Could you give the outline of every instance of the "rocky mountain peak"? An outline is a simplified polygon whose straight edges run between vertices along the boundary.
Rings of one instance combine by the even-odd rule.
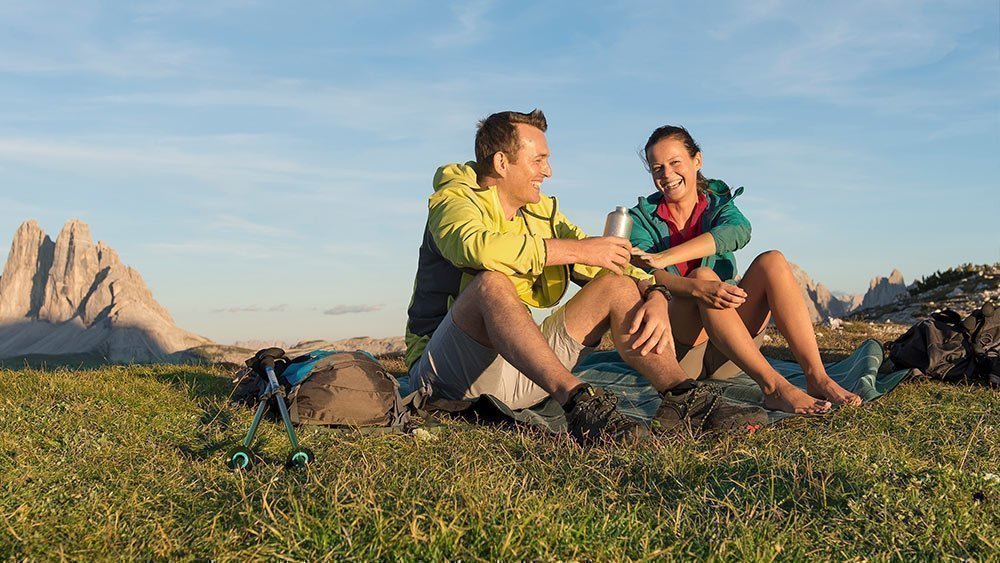
[[[39,318],[53,322],[63,322],[74,318],[91,288],[100,270],[100,262],[97,247],[92,243],[89,226],[78,219],[72,219],[64,225],[55,242],[55,251],[45,290],[45,300],[39,313]]]
[[[902,296],[907,294],[906,285],[902,273],[897,269],[893,269],[888,278],[879,276],[872,279],[869,285],[869,290],[865,295],[859,309],[863,309],[883,306],[893,302]]]
[[[830,318],[843,316],[853,308],[853,296],[841,297],[835,296],[822,283],[813,281],[797,264],[789,263],[793,274],[803,294],[810,317],[814,323]]]
[[[155,299],[138,272],[122,263],[117,252],[104,242],[93,243],[89,226],[76,218],[65,223],[54,243],[33,220],[26,221],[16,232],[0,283],[0,357],[33,354],[99,353],[111,361],[154,361],[178,351],[210,343],[207,339],[186,332],[178,328],[169,314]]]
[[[9,256],[0,279],[0,296],[9,296],[0,300],[0,321],[7,319],[18,319],[37,315],[42,305],[47,277],[47,273],[51,266],[54,252],[54,244],[33,219],[23,223],[17,230],[11,245]]]

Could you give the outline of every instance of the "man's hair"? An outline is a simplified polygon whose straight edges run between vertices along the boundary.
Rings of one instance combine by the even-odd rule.
[[[537,108],[528,113],[509,111],[495,113],[480,121],[478,125],[475,141],[475,151],[478,175],[495,175],[496,171],[493,165],[493,156],[499,152],[505,153],[512,161],[516,161],[520,146],[520,139],[515,125],[521,123],[535,127],[543,132],[547,131],[547,122],[543,112]]]

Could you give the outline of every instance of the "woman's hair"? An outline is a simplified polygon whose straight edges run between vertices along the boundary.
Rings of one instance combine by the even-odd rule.
[[[682,142],[690,157],[693,157],[701,151],[699,146],[687,130],[683,126],[665,125],[654,130],[650,136],[640,154],[640,156],[647,171],[650,171],[648,156],[649,150],[656,144],[662,140],[667,139],[674,139]],[[699,170],[697,174],[697,189],[704,193],[708,191],[708,180]]]

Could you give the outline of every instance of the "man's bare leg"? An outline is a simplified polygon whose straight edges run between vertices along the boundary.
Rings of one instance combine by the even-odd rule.
[[[765,323],[768,312],[773,315],[776,326],[788,342],[790,350],[805,373],[808,393],[838,404],[855,405],[862,403],[859,396],[844,389],[829,377],[821,360],[812,323],[797,283],[785,258],[781,252],[774,250],[758,255],[739,284],[748,294],[748,300],[739,309],[739,313],[749,328],[761,318]]]
[[[558,359],[518,296],[511,281],[502,273],[487,271],[477,275],[459,296],[451,310],[453,321],[465,334],[481,344],[496,351],[508,362],[554,397],[561,404],[565,404],[569,399],[570,392],[583,384]]]
[[[632,278],[615,275],[604,275],[588,283],[566,305],[566,329],[570,336],[584,345],[596,345],[607,331],[611,331],[613,342],[623,360],[645,377],[658,392],[663,392],[690,378],[679,366],[671,341],[668,349],[661,354],[653,352],[643,355],[631,348],[633,337],[625,333],[633,315],[644,302]]]
[[[741,310],[747,306],[753,294],[748,290],[748,300],[738,308],[714,308],[698,301],[698,311],[702,322],[712,342],[719,350],[752,378],[760,386],[764,396],[764,404],[770,409],[793,413],[806,414],[825,412],[830,406],[825,400],[818,400],[791,384],[768,363],[753,340],[750,331],[759,332],[767,323],[767,310],[761,315],[744,317]],[[690,272],[689,277],[709,281],[719,281],[718,275],[709,268],[702,267]]]

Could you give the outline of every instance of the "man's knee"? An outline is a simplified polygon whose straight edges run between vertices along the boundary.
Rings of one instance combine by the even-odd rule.
[[[513,283],[505,274],[493,271],[485,271],[476,275],[474,279],[468,284],[458,297],[451,309],[453,317],[458,325],[468,333],[470,319],[475,319],[482,315],[484,308],[490,304],[519,301]]]
[[[486,298],[493,298],[515,294],[515,289],[513,284],[506,274],[494,271],[485,271],[477,274],[465,289],[462,294],[470,293],[477,294]]]
[[[602,295],[607,296],[610,300],[615,297],[622,297],[629,298],[638,297],[638,292],[636,284],[632,277],[618,274],[606,274],[595,279],[585,285],[583,289],[590,288],[590,291],[599,291]]]
[[[700,280],[715,281],[721,281],[717,273],[712,269],[708,267],[698,267],[687,274],[687,277]]]

